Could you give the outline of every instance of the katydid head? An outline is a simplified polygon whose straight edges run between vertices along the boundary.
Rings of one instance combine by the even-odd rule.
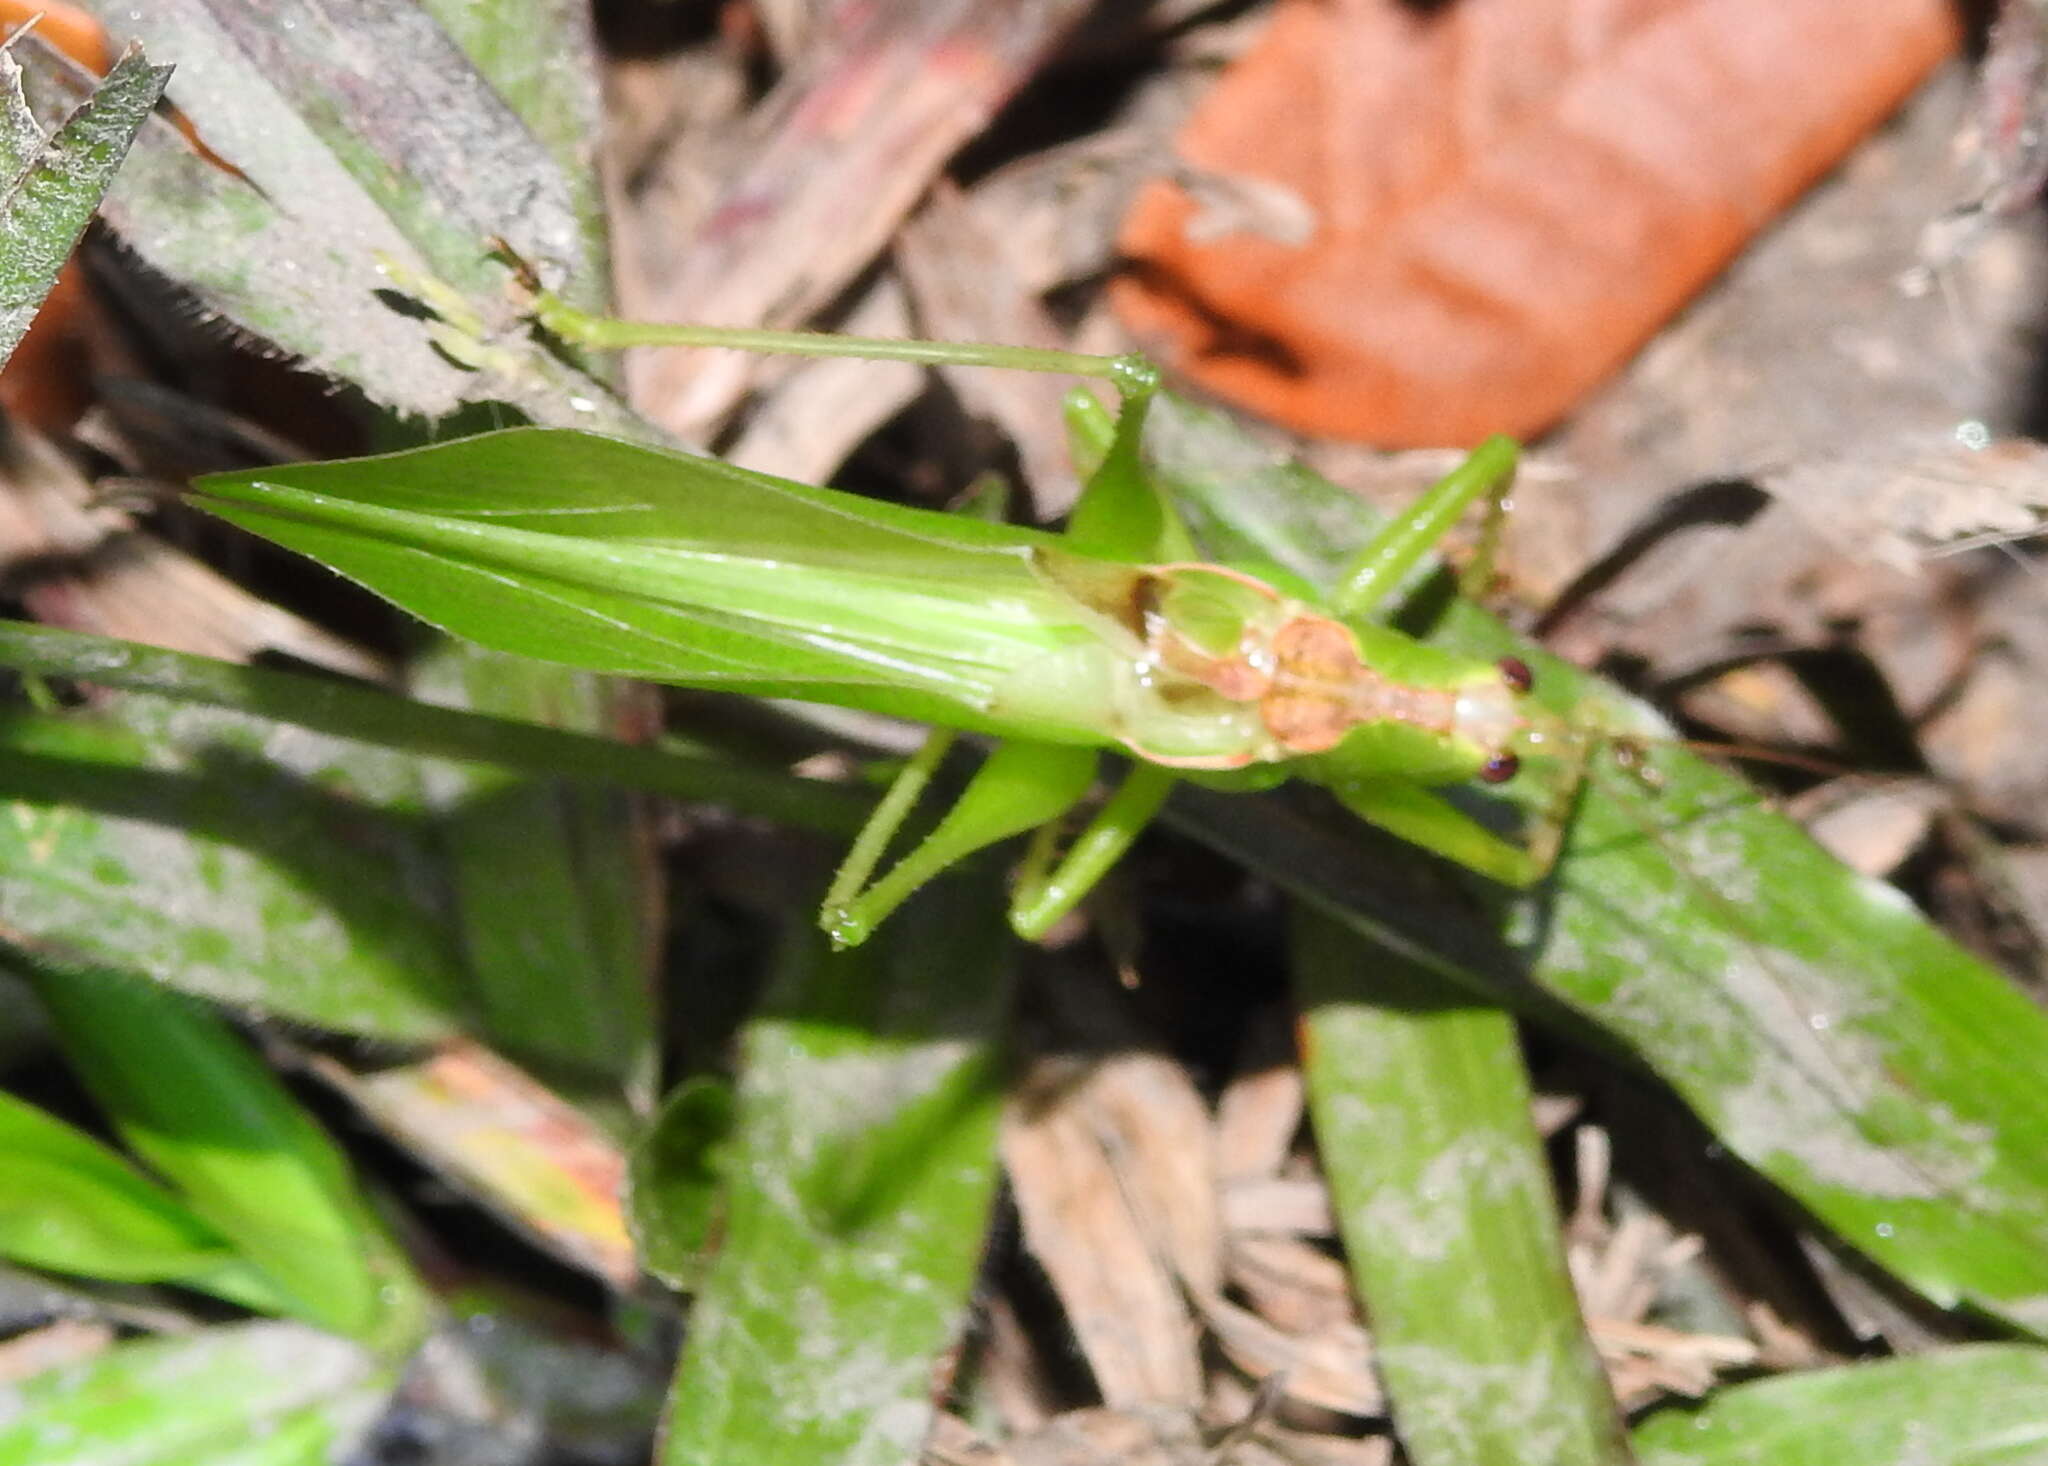
[[[1528,664],[1513,656],[1490,663],[1452,655],[1377,622],[1341,620],[1243,570],[1207,564],[1164,564],[1138,568],[1125,579],[1112,605],[1142,648],[1143,685],[1162,707],[1192,708],[1189,694],[1209,698],[1221,712],[1210,719],[1224,735],[1212,754],[1165,746],[1157,718],[1127,718],[1123,742],[1142,758],[1173,767],[1221,771],[1316,762],[1339,779],[1392,778],[1427,785],[1511,779],[1527,754],[1550,751],[1549,721],[1528,698],[1535,678]]]

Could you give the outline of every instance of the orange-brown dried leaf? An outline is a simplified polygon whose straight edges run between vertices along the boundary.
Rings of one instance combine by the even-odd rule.
[[[63,267],[31,326],[0,374],[0,408],[49,432],[67,432],[91,403],[92,334],[100,328],[93,316],[91,296],[75,262]],[[45,0],[0,0],[0,24],[9,34],[34,19],[38,36],[96,74],[103,75],[113,67],[113,49],[99,21],[78,7]]]
[[[1634,351],[1762,226],[1891,110],[1956,44],[1956,20],[1944,0],[1464,0],[1432,8],[1386,0],[1283,0],[1269,30],[1211,91],[1178,142],[1205,205],[1177,181],[1149,185],[1125,223],[1122,245],[1133,266],[1114,293],[1122,317],[1171,365],[1217,393],[1301,430],[1396,446],[1471,443],[1496,430],[1525,435],[1545,428]],[[1277,189],[1306,203],[1311,230],[1260,229],[1258,209],[1217,219],[1218,196],[1273,197]]]
[[[115,52],[105,30],[95,16],[83,8],[56,0],[0,0],[0,26],[10,32],[32,20],[36,22],[35,34],[99,76],[104,76],[114,65]]]

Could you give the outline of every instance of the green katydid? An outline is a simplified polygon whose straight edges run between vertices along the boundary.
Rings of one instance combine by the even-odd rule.
[[[1382,622],[1399,588],[1471,505],[1486,501],[1490,542],[1517,459],[1513,442],[1493,438],[1356,553],[1327,603],[1270,568],[1202,563],[1182,519],[1143,472],[1139,439],[1157,376],[1142,360],[993,346],[637,324],[588,318],[539,295],[533,318],[554,336],[593,346],[682,345],[1066,372],[1110,381],[1123,399],[1114,420],[1084,391],[1069,400],[1077,438],[1099,459],[1062,535],[895,506],[760,475],[717,461],[566,430],[518,428],[377,458],[217,475],[199,481],[197,502],[222,517],[321,561],[443,629],[513,652],[674,684],[822,701],[927,720],[937,729],[882,801],[831,885],[822,922],[840,944],[856,943],[916,888],[973,851],[1036,828],[1010,914],[1020,935],[1039,938],[1110,870],[1181,779],[1251,790],[1299,777],[1326,787],[1360,817],[1479,873],[1516,886],[1537,881],[1555,855],[1561,820],[1524,845],[1498,835],[1434,791],[1470,780],[1503,781],[1531,751],[1581,757],[1584,740],[1525,702],[1530,672],[1520,661],[1475,662],[1421,643]],[[954,806],[921,843],[875,880],[888,846],[959,730],[1000,739]],[[1132,770],[1061,856],[1056,829],[1094,787],[1101,749],[1124,752]]]

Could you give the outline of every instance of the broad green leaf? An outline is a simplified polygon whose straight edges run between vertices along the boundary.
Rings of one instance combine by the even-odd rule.
[[[691,801],[714,803],[747,814],[825,833],[852,834],[864,821],[871,798],[858,789],[794,777],[774,770],[424,703],[337,679],[252,667],[51,627],[0,619],[0,665],[48,677],[72,678],[113,688],[161,694],[172,702],[223,708],[258,719],[396,751],[638,789]],[[332,785],[340,771],[319,773],[319,782]],[[188,713],[176,720],[182,726],[204,721]]]
[[[1895,889],[1846,870],[1737,778],[1675,747],[1650,750],[1658,792],[1596,757],[1555,876],[1521,899],[1476,881],[1446,884],[1442,866],[1327,812],[1292,805],[1223,811],[1216,799],[1184,799],[1177,818],[1342,920],[1439,972],[1633,1056],[1678,1093],[1731,1149],[1847,1243],[1935,1302],[1980,1307],[2029,1330],[2048,1331],[2048,1116],[2038,1077],[2048,1070],[2048,1017],[2005,979],[1945,938]],[[1219,554],[1279,564],[1312,580],[1326,574],[1372,523],[1358,500],[1246,443],[1217,418],[1162,401],[1152,451]],[[1537,696],[1550,707],[1602,729],[1658,735],[1655,717],[1590,676],[1521,644],[1474,606],[1454,601],[1431,636],[1463,654],[1524,656],[1537,670]],[[1551,798],[1537,777],[1527,797],[1540,807]]]
[[[87,1362],[38,1375],[0,1392],[0,1466],[323,1466],[346,1457],[383,1404],[394,1377],[366,1349],[296,1323],[260,1322],[207,1329],[193,1334],[124,1343]]]
[[[108,225],[151,267],[182,285],[211,312],[400,411],[438,420],[466,403],[501,402],[527,418],[645,436],[651,431],[597,380],[565,364],[530,337],[506,300],[507,270],[489,258],[492,239],[504,239],[556,285],[606,276],[604,259],[589,253],[590,231],[555,160],[422,7],[341,0],[98,0],[90,6],[117,39],[135,35],[180,67],[169,93],[215,156],[203,154],[161,120],[143,129],[127,171],[103,208]],[[422,320],[421,298],[430,298],[444,320]]]
[[[187,1204],[275,1284],[293,1313],[330,1330],[401,1351],[417,1341],[425,1300],[407,1265],[356,1188],[345,1159],[329,1138],[216,1014],[193,1000],[143,980],[104,970],[60,970],[41,964],[28,970],[65,1051],[127,1145],[176,1190]]]
[[[204,1290],[264,1311],[279,1311],[284,1303],[273,1284],[237,1257],[228,1239],[120,1156],[87,1135],[12,1096],[0,1092],[0,1255],[44,1269],[123,1282],[169,1282]]]
[[[935,886],[863,949],[834,955],[807,922],[796,925],[769,1008],[744,1033],[737,1127],[723,1171],[729,1188],[723,1244],[704,1281],[668,1411],[663,1463],[775,1461],[783,1466],[895,1466],[914,1457],[930,1420],[932,1363],[963,1327],[996,1180],[995,1131],[1002,1087],[995,1033],[1007,1003],[1008,940],[991,882],[978,878]],[[657,1160],[653,1185],[668,1186]]]
[[[416,1041],[448,1033],[460,1007],[461,973],[441,926],[435,851],[420,817],[387,806],[415,796],[415,771],[402,759],[378,781],[375,762],[294,729],[136,696],[103,713],[8,714],[0,723],[0,929],[8,941],[36,951],[136,971],[191,992],[345,1031]]]
[[[1547,1157],[1530,1115],[1531,1099],[1512,1020],[1324,915],[1303,907],[1293,926],[1295,989],[1304,1014],[1302,1044],[1318,1153],[1336,1205],[1339,1228],[1373,1334],[1375,1359],[1406,1455],[1417,1466],[1517,1466],[1530,1461],[1627,1466],[1630,1457],[1617,1406],[1585,1329],[1565,1263]]]
[[[77,103],[46,138],[29,111],[22,89],[22,67],[14,44],[0,46],[0,168],[4,168],[5,192],[0,195],[0,364],[11,356],[90,220],[171,74],[171,68],[149,66],[137,50],[122,58],[105,80]],[[29,41],[18,48],[33,53],[38,68],[67,66],[54,54]]]
[[[1907,1357],[1765,1379],[1719,1391],[1698,1408],[1664,1410],[1641,1424],[1633,1438],[1642,1466],[2028,1466],[2048,1462],[2048,1350],[2010,1345],[1963,1346]]]

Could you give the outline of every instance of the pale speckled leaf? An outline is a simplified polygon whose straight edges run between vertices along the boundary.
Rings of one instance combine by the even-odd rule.
[[[1977,1345],[1751,1382],[1719,1392],[1697,1409],[1672,1409],[1653,1416],[1635,1431],[1635,1446],[1644,1466],[2033,1466],[2048,1462],[2048,1350],[2014,1345]]]
[[[1630,1458],[1616,1403],[1584,1327],[1563,1255],[1556,1205],[1512,1019],[1318,912],[1299,906],[1292,936],[1296,997],[1304,1011],[1302,1042],[1316,1141],[1354,1278],[1373,1328],[1374,1356],[1407,1457],[1419,1466],[1514,1466],[1533,1460],[1626,1466]]]
[[[794,932],[769,1009],[746,1028],[737,1128],[729,1153],[724,1241],[692,1313],[692,1329],[671,1399],[663,1454],[665,1466],[764,1461],[790,1466],[897,1466],[914,1458],[933,1413],[931,1382],[935,1362],[963,1326],[993,1194],[1001,1073],[994,1032],[1007,1002],[1009,941],[991,881],[944,882],[895,917],[869,945],[835,956],[809,927]]]
[[[144,129],[127,172],[105,203],[104,218],[142,259],[189,290],[204,308],[397,410],[439,418],[470,402],[503,402],[535,420],[645,436],[651,431],[595,380],[565,365],[529,339],[505,302],[508,274],[488,257],[493,237],[505,239],[556,283],[604,274],[554,160],[423,9],[351,0],[158,0],[146,6],[102,2],[91,6],[117,38],[136,35],[179,64],[171,94],[215,156],[207,157],[161,120]],[[480,318],[487,339],[469,371],[436,350],[429,326],[405,299],[421,277],[440,281]]]
[[[255,719],[135,695],[105,715],[17,713],[0,722],[0,936],[31,951],[137,971],[196,994],[341,1030],[407,1041],[451,1032],[463,980],[439,919],[444,897],[431,834],[417,810],[414,763]]]
[[[191,1334],[126,1342],[94,1358],[0,1390],[0,1466],[305,1466],[344,1459],[380,1409],[394,1379],[367,1350],[331,1335],[288,1322],[261,1322],[212,1328]]]
[[[579,224],[583,265],[562,282],[561,294],[584,309],[603,310],[609,305],[608,275],[601,264],[608,256],[598,143],[604,129],[600,83],[602,71],[590,5],[584,0],[422,0],[422,8],[448,35],[554,158],[566,206]]]
[[[1455,981],[1471,983],[1583,1034],[1591,1030],[1651,1069],[1701,1115],[1723,1143],[1856,1249],[1937,1303],[1981,1306],[2029,1330],[2048,1331],[2048,1113],[2038,1079],[2048,1068],[2048,1018],[2005,979],[1945,938],[1896,890],[1845,869],[1737,778],[1674,746],[1648,751],[1660,792],[1596,759],[1557,873],[1527,898],[1469,881],[1464,895],[1420,874],[1428,859],[1330,812],[1272,803],[1255,811],[1200,797],[1181,801],[1177,817],[1322,907]],[[1245,440],[1216,416],[1167,402],[1153,409],[1156,464],[1221,555],[1280,564],[1311,579],[1322,578],[1374,522],[1361,502]],[[1539,701],[1603,729],[1659,736],[1661,722],[1588,674],[1526,647],[1476,607],[1456,601],[1430,632],[1432,639],[1472,656],[1522,655],[1536,668]],[[1552,799],[1539,775],[1520,796],[1536,807]]]
[[[101,201],[136,136],[163,91],[172,69],[148,65],[138,50],[123,57],[101,85],[82,95],[43,140],[35,120],[26,114],[21,90],[22,72],[15,45],[0,47],[0,92],[5,96],[6,191],[0,195],[0,363],[12,354]],[[18,47],[38,66],[65,64],[31,40]]]
[[[0,176],[12,181],[19,176],[46,142],[46,136],[35,120],[22,93],[20,67],[12,45],[0,47]]]

